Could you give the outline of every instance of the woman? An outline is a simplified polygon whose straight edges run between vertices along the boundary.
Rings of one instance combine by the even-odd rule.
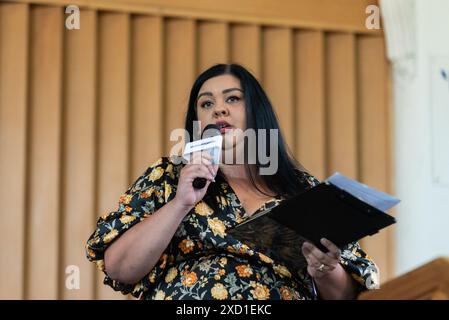
[[[278,169],[274,175],[260,175],[259,170],[262,166],[258,160],[255,164],[237,163],[214,165],[207,153],[195,154],[189,163],[183,164],[164,157],[155,162],[120,198],[118,210],[99,218],[96,230],[87,242],[87,256],[106,274],[105,283],[126,294],[144,299],[352,299],[362,290],[377,286],[377,268],[356,243],[350,244],[341,250],[324,238],[321,243],[329,249],[326,254],[309,242],[300,249],[308,262],[305,270],[294,270],[228,235],[226,231],[245,221],[254,214],[277,205],[282,201],[320,182],[300,168],[288,153],[280,130],[277,147]],[[191,90],[185,126],[190,138],[194,135],[193,121],[199,120],[202,128],[209,124],[226,125],[220,130],[224,139],[222,153],[241,150],[241,136],[233,137],[232,131],[251,129],[279,129],[279,125],[269,100],[257,80],[243,67],[233,64],[212,66],[198,77]],[[208,180],[204,189],[193,189],[192,181],[199,176]]]

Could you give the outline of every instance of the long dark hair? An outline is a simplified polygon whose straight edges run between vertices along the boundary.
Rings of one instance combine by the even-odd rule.
[[[259,175],[259,177],[270,190],[276,194],[288,198],[303,191],[308,187],[305,180],[301,178],[301,174],[304,170],[297,160],[292,156],[286,144],[279,126],[278,120],[271,103],[268,97],[255,77],[243,67],[237,64],[217,64],[206,70],[198,76],[191,89],[185,123],[185,128],[189,135],[187,138],[192,139],[193,135],[193,122],[197,120],[196,104],[199,91],[205,81],[214,77],[226,74],[232,75],[239,79],[243,92],[246,109],[246,125],[247,129],[267,129],[278,129],[278,169],[274,175]],[[257,178],[246,162],[245,167],[248,176],[253,186],[261,193],[267,194],[259,189],[255,182]],[[256,160],[257,174],[262,166],[257,158]],[[267,137],[265,150],[269,151],[269,140]]]

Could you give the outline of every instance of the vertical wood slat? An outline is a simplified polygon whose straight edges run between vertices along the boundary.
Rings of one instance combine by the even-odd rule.
[[[322,31],[304,31],[300,30],[295,33],[295,78],[296,130],[295,136],[296,140],[296,157],[300,162],[308,171],[319,179],[324,179],[326,175],[326,150],[325,103],[324,96],[325,92],[324,65],[325,60],[324,35]]]
[[[293,84],[293,40],[292,31],[287,28],[274,28],[268,27],[263,30],[263,56],[262,60],[263,68],[263,85],[272,103],[280,123],[280,127],[284,135],[287,144],[293,154],[295,145],[294,138],[294,124],[295,118]]]
[[[388,161],[389,131],[387,103],[387,89],[385,85],[387,81],[387,63],[385,57],[383,39],[379,37],[360,36],[357,41],[358,69],[358,84],[360,116],[359,138],[360,158],[360,181],[380,190],[388,192]],[[392,258],[388,253],[393,249],[389,247],[391,233],[389,228],[381,231],[373,237],[366,238],[361,242],[364,248],[378,265],[381,271],[382,282],[390,277],[391,266],[389,262]]]
[[[163,65],[164,61],[163,52],[163,19],[159,17],[135,16],[132,20],[132,75],[131,82],[132,112],[131,133],[132,137],[131,154],[132,160],[131,175],[131,179],[134,180],[144,172],[147,167],[163,154],[163,92],[164,88],[163,83]]]
[[[28,217],[27,266],[27,287],[26,298],[33,299],[56,299],[58,294],[59,254],[60,208],[60,173],[61,111],[62,56],[63,32],[63,8],[38,6],[31,9],[30,37],[31,41],[30,80],[30,113],[29,158],[29,183],[26,197],[28,201],[27,210]]]
[[[328,129],[326,137],[327,141],[328,169],[327,176],[337,171],[351,178],[358,179],[357,134],[356,86],[355,37],[351,34],[336,33],[326,34],[326,107],[327,119],[326,123]]]
[[[62,229],[63,238],[62,245],[62,277],[59,284],[62,299],[92,299],[94,291],[94,271],[91,264],[86,259],[84,245],[94,226],[96,213],[94,209],[95,181],[95,151],[96,101],[96,12],[81,10],[82,26],[79,30],[65,30],[64,82],[64,104],[65,108],[63,121],[64,139],[63,147],[62,208],[61,214],[63,218]],[[67,266],[75,266],[79,268],[80,280],[80,289],[67,289],[65,281],[71,273],[65,274]]]
[[[128,79],[129,69],[129,36],[130,30],[129,15],[120,13],[102,13],[99,16],[98,22],[99,26],[99,72],[98,76],[99,114],[98,124],[99,128],[98,145],[98,182],[96,196],[98,200],[97,205],[97,214],[103,214],[117,209],[119,196],[125,192],[130,182],[129,177],[130,158],[129,151],[129,83]],[[125,299],[120,293],[113,291],[110,287],[103,285],[103,275],[98,272],[98,279],[97,298],[104,299]]]
[[[231,26],[230,36],[231,48],[231,62],[240,64],[249,70],[257,79],[261,80],[261,30],[259,26],[253,25],[243,25],[237,24]]]
[[[180,129],[184,130],[185,112],[187,107],[190,89],[195,78],[197,68],[196,53],[196,25],[194,20],[186,19],[177,19],[167,19],[166,24],[166,45],[165,49],[166,65],[166,76],[165,83],[166,87],[165,94],[165,119],[164,123],[165,127],[164,139],[165,155],[169,155],[173,146],[178,144],[182,140],[174,141],[170,141],[170,135],[173,129]],[[176,149],[173,153],[179,153]]]
[[[227,24],[223,22],[211,22],[200,22],[198,25],[198,57],[199,55],[198,64],[198,73],[200,73],[213,65],[220,63],[227,63],[229,59],[229,29]]]
[[[2,206],[0,213],[2,224],[2,232],[0,232],[0,299],[22,299],[24,295],[23,289],[24,285],[24,247],[25,243],[26,155],[27,109],[27,74],[29,10],[27,4],[18,4],[2,3],[0,7],[0,178],[0,202]]]

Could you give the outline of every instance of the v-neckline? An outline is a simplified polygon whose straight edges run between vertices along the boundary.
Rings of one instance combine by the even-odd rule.
[[[247,211],[242,204],[237,194],[233,188],[231,186],[225,177],[221,174],[216,176],[220,176],[223,181],[226,185],[228,192],[226,192],[226,197],[228,197],[231,192],[234,196],[234,198],[237,208],[240,209],[241,214],[242,222],[247,220],[254,216],[256,214],[266,209],[267,205],[273,203],[279,203],[282,199],[282,197],[278,195],[272,197],[266,201],[260,206],[250,215],[249,216]],[[230,202],[231,206],[233,206],[231,201]],[[231,200],[231,199],[228,198],[228,200]]]

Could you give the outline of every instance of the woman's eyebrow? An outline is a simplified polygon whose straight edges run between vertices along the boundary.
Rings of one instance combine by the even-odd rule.
[[[229,88],[224,90],[223,89],[222,93],[225,94],[232,91],[237,90],[243,92],[243,90],[239,88]],[[203,92],[198,95],[197,100],[202,96],[205,95],[209,96],[213,96],[212,92]]]

